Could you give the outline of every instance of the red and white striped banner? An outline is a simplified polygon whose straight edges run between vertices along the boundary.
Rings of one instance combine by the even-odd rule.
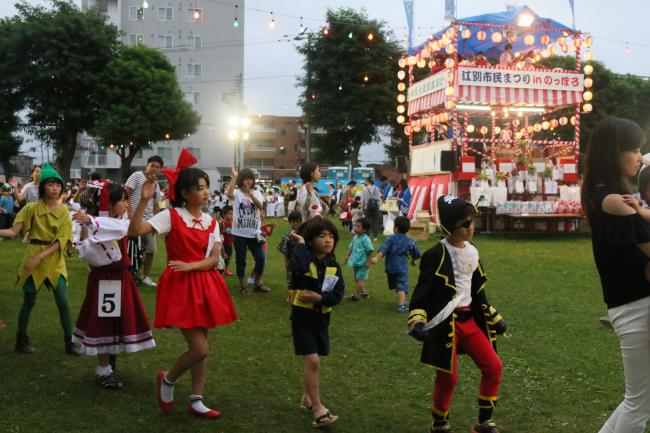
[[[428,200],[432,177],[410,177],[408,181],[409,187],[411,191],[411,200],[408,213],[408,217],[410,221],[414,221],[418,211],[427,210],[428,212],[430,204]]]
[[[561,106],[570,105],[582,102],[582,92],[578,91],[574,91],[516,88],[477,86],[458,86],[458,102],[478,104],[500,105],[521,104],[543,106]],[[511,107],[511,109],[516,111],[517,107]],[[409,115],[411,112],[409,105]]]
[[[410,116],[414,114],[429,110],[437,106],[443,105],[446,99],[445,89],[443,89],[429,94],[419,98],[414,99],[413,101],[409,101],[408,106],[408,115]]]
[[[430,192],[430,212],[433,217],[434,222],[438,223],[438,219],[437,204],[438,198],[442,196],[447,195],[449,190],[449,184],[451,180],[451,174],[434,175],[431,181]]]

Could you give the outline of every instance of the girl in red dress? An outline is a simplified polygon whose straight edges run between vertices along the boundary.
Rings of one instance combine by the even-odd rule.
[[[174,385],[181,375],[190,369],[192,378],[192,391],[188,412],[197,416],[207,418],[218,418],[222,412],[206,407],[203,403],[203,391],[205,383],[206,361],[209,352],[208,329],[227,324],[235,320],[237,316],[228,290],[223,278],[215,268],[221,249],[221,237],[216,220],[201,210],[209,200],[209,177],[204,171],[194,168],[185,168],[193,162],[182,164],[182,154],[178,166],[180,170],[174,173],[165,173],[170,183],[170,198],[174,207],[162,211],[146,222],[142,218],[147,201],[154,195],[154,178],[148,179],[143,186],[141,199],[129,227],[129,236],[143,236],[154,231],[165,236],[168,264],[159,281],[157,289],[157,298],[154,327],[159,328],[179,328],[188,345],[188,350],[181,355],[167,371],[160,371],[157,376],[159,405],[164,412],[172,411]]]
[[[127,252],[127,233],[129,221],[123,218],[128,207],[128,195],[122,186],[105,181],[100,193],[99,214],[108,216],[92,217],[84,213],[78,212],[73,215],[73,220],[85,223],[88,235],[84,240],[77,245],[81,259],[89,263],[91,270],[88,279],[86,296],[80,312],[72,338],[72,342],[81,344],[80,353],[98,357],[96,384],[106,389],[122,389],[122,383],[115,379],[116,355],[121,352],[131,353],[155,347],[155,343],[139,293],[129,269],[130,263]],[[110,286],[117,287],[119,293],[104,290]]]

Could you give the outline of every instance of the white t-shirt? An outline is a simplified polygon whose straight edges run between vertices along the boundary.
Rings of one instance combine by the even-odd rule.
[[[501,55],[500,58],[499,65],[504,67],[508,67],[512,65],[509,64],[511,63],[513,58],[512,54],[509,53],[504,51]]]
[[[471,287],[472,277],[474,272],[478,266],[479,256],[478,251],[470,242],[465,242],[464,248],[457,248],[453,246],[445,239],[441,240],[449,253],[453,265],[455,284],[457,292],[457,296],[461,296],[457,307],[465,307],[471,305]]]
[[[125,186],[131,188],[132,191],[129,195],[129,205],[131,212],[135,213],[135,211],[141,199],[142,189],[143,185],[147,179],[143,171],[138,171],[133,173],[126,181]],[[154,216],[154,201],[158,203],[161,199],[161,191],[158,182],[155,182],[155,193],[153,198],[149,200],[144,212],[144,219],[148,220]]]
[[[174,208],[182,219],[186,226],[190,228],[200,228],[203,230],[207,230],[212,222],[213,218],[209,214],[202,212],[201,217],[196,219],[201,221],[199,222],[194,221],[195,217],[184,208]],[[160,235],[167,235],[171,230],[171,217],[169,209],[165,209],[147,221]],[[216,242],[222,242],[219,225],[217,222],[212,233],[214,235]]]
[[[237,236],[249,238],[255,238],[260,231],[261,227],[261,222],[260,213],[250,197],[245,196],[243,192],[236,188],[233,193],[234,198],[233,205],[233,221],[232,234]],[[263,202],[262,194],[258,190],[253,190],[250,194],[254,194],[255,198],[261,202]]]

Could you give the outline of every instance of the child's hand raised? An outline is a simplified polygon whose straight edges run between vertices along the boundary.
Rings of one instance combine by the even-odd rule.
[[[298,234],[294,231],[291,231],[289,234],[292,240],[299,244],[305,244],[304,238]]]
[[[147,202],[154,197],[155,193],[155,185],[156,179],[155,175],[147,175],[147,180],[143,183],[141,195],[141,202]]]

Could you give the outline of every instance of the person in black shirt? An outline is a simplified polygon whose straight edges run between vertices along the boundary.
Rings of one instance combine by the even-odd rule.
[[[593,252],[612,326],[619,339],[622,352],[626,387],[625,398],[603,426],[599,433],[624,432],[643,432],[650,415],[650,312],[650,283],[647,278],[649,268],[650,248],[650,229],[637,210],[639,205],[626,186],[624,180],[637,174],[641,163],[640,147],[645,143],[644,133],[635,122],[610,116],[599,123],[594,131],[589,144],[584,164],[584,179],[582,189],[582,205],[591,225]]]
[[[315,217],[300,226],[299,233],[292,232],[292,237],[296,244],[292,256],[293,296],[291,318],[295,354],[304,357],[304,387],[300,406],[313,412],[313,427],[322,427],[336,421],[338,417],[334,415],[321,403],[319,387],[320,356],[327,356],[329,352],[329,338],[328,329],[332,307],[340,303],[344,293],[344,283],[340,265],[335,261],[334,251],[339,238],[337,229],[331,221],[321,217]]]

